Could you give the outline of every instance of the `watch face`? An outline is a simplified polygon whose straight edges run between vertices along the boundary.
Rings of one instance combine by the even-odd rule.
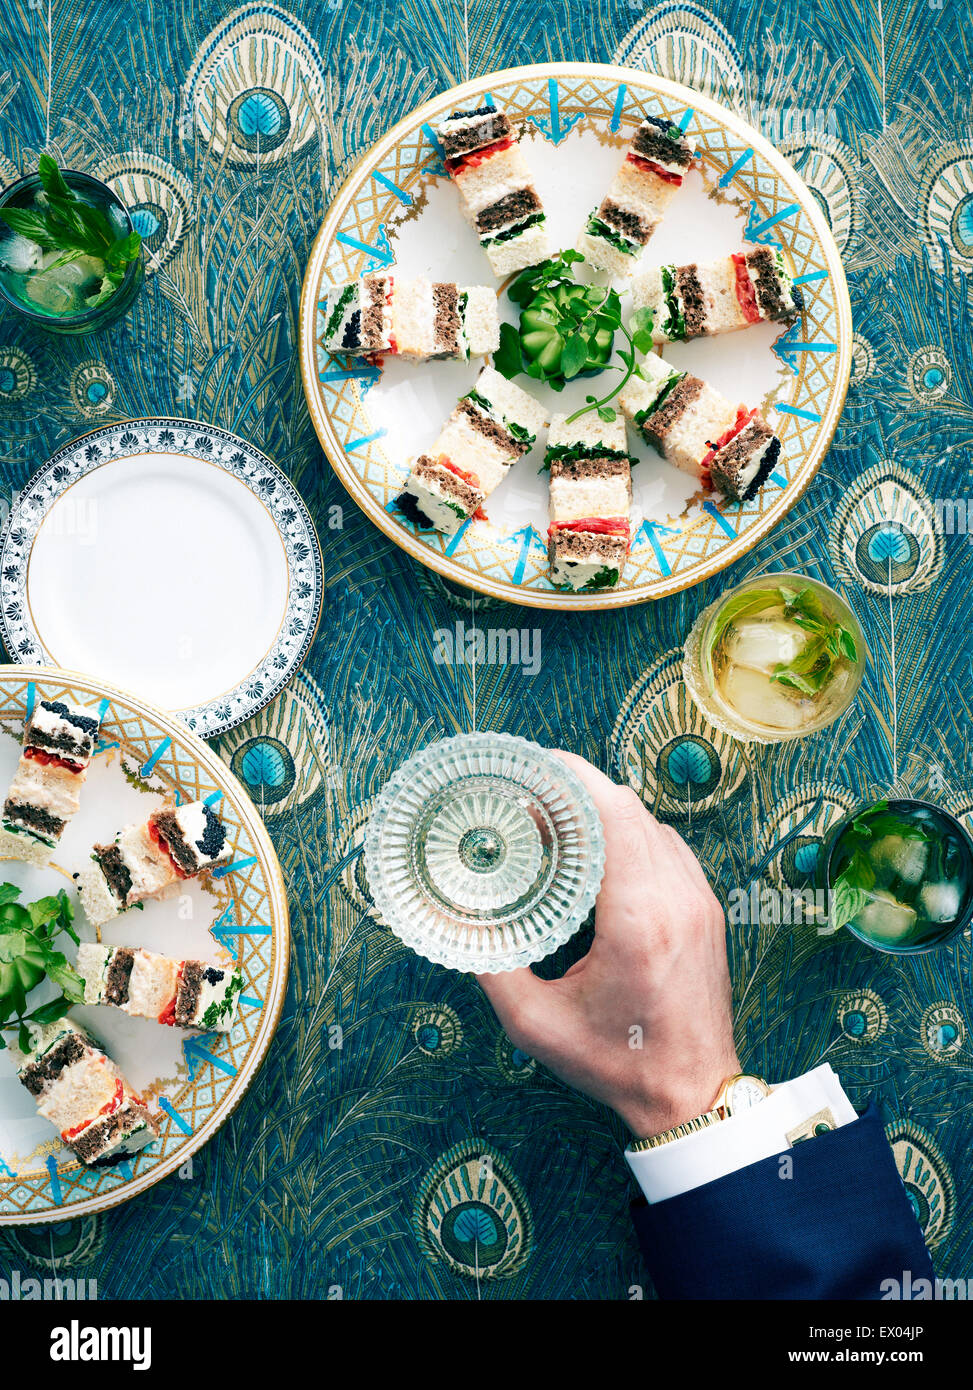
[[[726,1106],[729,1114],[737,1114],[764,1100],[769,1093],[769,1088],[765,1082],[756,1077],[744,1075],[733,1080],[726,1094]]]

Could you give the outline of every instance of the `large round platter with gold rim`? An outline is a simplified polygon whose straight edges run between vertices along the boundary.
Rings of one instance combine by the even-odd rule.
[[[336,194],[313,247],[305,278],[301,310],[301,369],[310,412],[326,455],[348,492],[380,529],[413,557],[452,580],[500,599],[550,609],[612,608],[672,594],[718,572],[752,548],[788,511],[809,485],[832,439],[845,399],[852,361],[852,325],[847,287],[838,250],[816,199],[787,160],[734,112],[679,84],[645,72],[597,64],[553,63],[491,73],[444,92],[403,119],[366,152]],[[497,286],[501,318],[516,323],[517,313],[464,219],[435,138],[435,129],[453,110],[481,106],[488,97],[525,130],[523,141],[556,247],[573,247],[587,215],[601,200],[629,139],[644,116],[665,116],[697,138],[699,159],[646,250],[642,265],[712,259],[756,244],[779,246],[805,300],[803,316],[788,328],[765,322],[733,335],[667,346],[666,359],[710,382],[732,400],[760,407],[782,441],[781,456],[769,480],[752,501],[737,505],[706,494],[629,432],[629,448],[639,462],[633,473],[634,532],[631,554],[618,588],[592,593],[561,592],[549,580],[546,555],[547,483],[541,467],[543,437],[488,499],[488,520],[471,521],[453,538],[414,524],[396,506],[412,460],[429,447],[459,396],[471,387],[480,365],[451,361],[412,365],[390,356],[379,364],[330,356],[324,348],[322,302],[328,291],[371,271],[393,268],[396,275]],[[572,382],[560,395],[523,376],[515,378],[550,409],[569,412],[583,404],[592,382]]]
[[[0,863],[0,882],[18,885],[22,905],[65,889],[75,909],[75,925],[82,940],[96,939],[79,906],[72,876],[87,865],[93,843],[109,841],[125,824],[140,823],[166,798],[209,801],[226,825],[232,853],[208,883],[189,879],[179,884],[179,896],[124,912],[100,931],[107,944],[141,947],[178,959],[200,959],[216,965],[237,964],[245,980],[235,1024],[229,1033],[192,1033],[104,1006],[79,1006],[69,1015],[92,1034],[159,1119],[159,1139],[115,1167],[87,1167],[77,1159],[19,1081],[9,1048],[0,1051],[0,1225],[59,1221],[104,1210],[136,1196],[180,1169],[229,1117],[245,1095],[273,1038],[283,1005],[288,973],[289,933],[286,893],[278,860],[257,809],[222,760],[184,724],[135,697],[95,679],[54,667],[0,666],[0,787],[7,788],[16,769],[25,717],[37,700],[65,700],[101,714],[100,737],[81,796],[81,807],[63,833],[51,865],[44,869],[9,858]],[[53,987],[45,981],[28,998],[28,1006],[43,1002]],[[75,948],[63,935],[58,943],[71,963]]]

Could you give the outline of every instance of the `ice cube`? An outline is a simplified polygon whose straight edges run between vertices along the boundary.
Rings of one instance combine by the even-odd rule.
[[[59,282],[54,272],[47,271],[27,278],[24,288],[24,295],[31,303],[53,315],[63,315],[78,311],[77,298],[73,290]]]
[[[914,909],[896,900],[893,895],[881,889],[869,895],[870,901],[861,909],[853,920],[860,931],[876,940],[891,943],[900,942],[908,938],[916,924],[917,915]]]
[[[0,265],[12,273],[27,274],[38,268],[41,264],[42,250],[38,244],[19,234],[12,234],[0,241]]]
[[[114,204],[109,204],[106,209],[108,219],[116,238],[125,238],[129,233],[129,223],[127,215],[123,210]]]
[[[784,687],[769,680],[768,676],[746,667],[732,665],[723,678],[721,689],[724,700],[745,721],[772,729],[786,732],[800,730],[807,720],[803,708],[806,703],[798,696],[786,695]]]
[[[899,835],[889,834],[876,841],[869,849],[869,858],[880,882],[889,883],[896,875],[904,882],[910,884],[920,883],[926,870],[928,855],[928,842],[905,838]]]
[[[945,923],[955,920],[960,913],[961,899],[960,884],[954,882],[931,882],[924,885],[918,895],[918,903],[926,919],[934,923]]]
[[[41,272],[29,278],[25,286],[25,295],[34,303],[51,313],[59,315],[75,313],[85,308],[85,297],[95,291],[104,273],[104,262],[94,257],[83,255],[61,264],[52,264]]]
[[[797,626],[782,619],[744,619],[734,624],[725,648],[726,658],[735,665],[771,675],[778,664],[790,664],[807,644],[807,634]]]

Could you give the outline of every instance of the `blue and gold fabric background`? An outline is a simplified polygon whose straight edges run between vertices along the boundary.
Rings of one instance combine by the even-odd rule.
[[[16,490],[56,447],[92,427],[131,415],[186,414],[241,432],[273,457],[300,486],[320,529],[329,586],[321,629],[304,673],[271,708],[217,745],[261,805],[290,884],[294,946],[288,1002],[268,1059],[244,1103],[187,1170],[140,1199],[95,1219],[4,1232],[0,1268],[96,1279],[104,1297],[628,1298],[646,1282],[628,1219],[629,1187],[618,1124],[511,1047],[474,983],[407,953],[374,917],[363,876],[360,839],[371,801],[392,769],[427,741],[479,724],[571,748],[637,785],[649,804],[683,828],[721,890],[808,883],[823,828],[862,796],[905,787],[969,816],[973,803],[969,616],[973,383],[969,270],[973,261],[973,41],[968,7],[953,0],[767,0],[652,4],[637,0],[299,0],[231,5],[221,0],[9,0],[0,17],[0,183],[35,165],[40,149],[112,181],[132,207],[152,257],[148,286],[129,318],[91,339],[46,338],[0,316],[0,443],[5,491]],[[824,208],[847,265],[856,326],[853,382],[835,443],[809,493],[756,553],[700,589],[627,612],[566,618],[475,599],[415,565],[363,519],[332,476],[309,423],[297,371],[297,313],[303,267],[332,190],[372,140],[419,102],[468,75],[548,59],[614,61],[664,73],[735,108],[790,156]],[[898,961],[755,914],[728,929],[743,1062],[774,1079],[830,1060],[856,1101],[876,1096],[940,1275],[973,1275],[973,999],[970,936],[937,955]],[[866,627],[873,659],[859,702],[836,728],[789,748],[746,753],[694,726],[678,680],[678,649],[697,610],[725,585],[764,565],[804,569],[844,588]],[[442,663],[443,634],[523,628],[539,660],[503,665]],[[958,501],[944,535],[941,499]]]

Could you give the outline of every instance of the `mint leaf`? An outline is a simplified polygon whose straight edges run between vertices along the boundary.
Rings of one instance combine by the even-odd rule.
[[[867,855],[860,847],[855,847],[848,864],[831,885],[831,895],[829,905],[829,920],[832,930],[836,931],[853,919],[869,901],[869,891],[875,886],[876,880],[874,871]]]
[[[69,199],[73,197],[72,191],[66,183],[56,162],[51,156],[45,153],[40,156],[38,163],[38,173],[42,186],[49,197],[64,197]]]
[[[53,239],[47,217],[36,210],[6,207],[0,210],[0,217],[15,233],[35,242],[44,250],[60,249],[59,243]]]
[[[713,684],[712,658],[728,626],[738,617],[753,614],[778,605],[780,601],[778,591],[770,589],[758,589],[730,597],[717,614],[707,647],[701,651],[701,664],[708,683]]]
[[[109,249],[106,259],[106,263],[109,269],[122,269],[137,258],[141,247],[141,238],[138,232],[133,231],[125,237],[116,239]]]
[[[857,646],[853,634],[847,629],[843,627],[838,627],[838,640],[839,646],[844,655],[852,662],[857,662],[858,658]]]

